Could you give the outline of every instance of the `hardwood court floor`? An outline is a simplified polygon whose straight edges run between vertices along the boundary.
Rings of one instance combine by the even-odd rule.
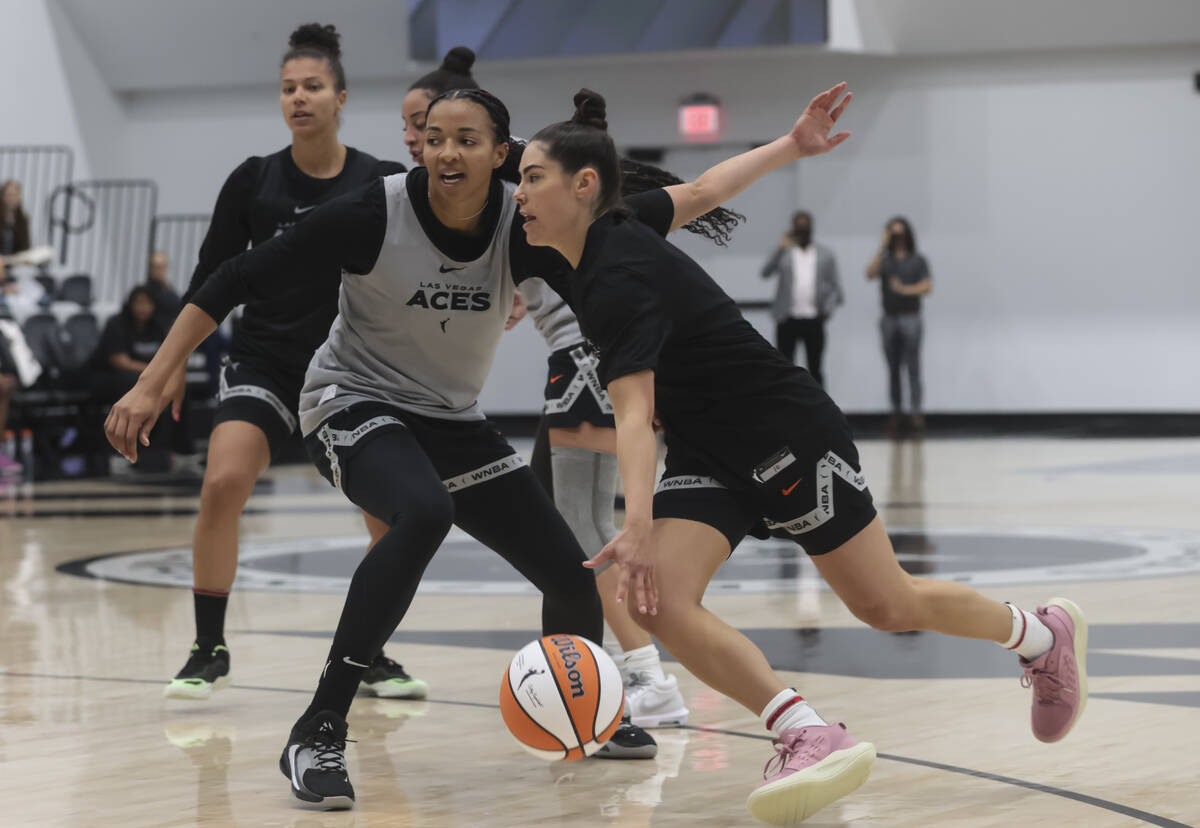
[[[429,569],[430,590],[421,593],[387,652],[432,685],[427,703],[357,699],[351,714],[349,764],[360,802],[350,813],[300,811],[275,765],[289,726],[307,703],[341,607],[343,586],[366,537],[354,511],[306,466],[274,470],[243,519],[243,587],[231,599],[227,624],[235,685],[207,702],[166,701],[161,686],[184,662],[193,627],[186,571],[196,486],[152,485],[139,478],[7,488],[0,503],[0,825],[245,826],[727,826],[752,824],[744,803],[771,751],[754,716],[695,681],[675,663],[695,727],[657,732],[661,753],[649,762],[543,763],[520,750],[505,731],[496,707],[499,679],[512,650],[536,634],[538,600],[465,538],[454,536]],[[864,469],[906,567],[966,579],[996,597],[1031,605],[1063,593],[1083,606],[1092,624],[1091,701],[1075,731],[1063,743],[1042,746],[1028,731],[1028,692],[1019,687],[1016,661],[992,644],[873,632],[854,620],[816,580],[810,563],[778,543],[740,548],[710,591],[707,604],[749,634],[819,711],[876,744],[881,758],[861,791],[815,815],[809,825],[1111,826],[1200,824],[1200,600],[1199,440],[980,439],[861,443]]]

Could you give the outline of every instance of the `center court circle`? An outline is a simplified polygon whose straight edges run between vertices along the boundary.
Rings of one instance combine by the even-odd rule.
[[[962,582],[976,586],[1094,580],[1114,580],[1200,573],[1200,532],[1183,530],[1087,529],[986,530],[946,529],[889,529],[900,564],[912,574]],[[240,590],[344,593],[367,544],[366,535],[241,542],[236,588]],[[708,588],[708,595],[786,593],[823,587],[814,567],[798,546],[783,540],[746,539],[716,575]],[[498,555],[455,528],[434,557],[419,588],[419,593],[457,595],[534,595],[538,591]],[[172,548],[120,553],[64,563],[58,570],[74,575],[128,583],[192,588],[191,547]]]

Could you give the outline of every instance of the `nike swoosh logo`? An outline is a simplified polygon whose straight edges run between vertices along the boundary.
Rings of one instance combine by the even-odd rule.
[[[796,487],[800,481],[799,479],[790,486],[781,490],[784,496],[789,495]]]
[[[443,274],[454,271],[460,271],[466,268],[464,267],[448,267],[444,265],[439,265],[439,272]]]
[[[302,214],[307,212],[313,209],[315,209],[316,205],[311,205],[311,206],[300,208],[302,207],[294,207],[294,214]]]
[[[550,378],[549,382],[552,384],[563,378],[566,375],[561,374],[554,377]]]
[[[361,664],[356,662],[352,660],[348,657],[343,657],[343,660],[346,664],[366,669],[370,666],[366,664]]]
[[[296,755],[301,745],[296,744],[291,746],[289,750],[289,760],[292,782],[295,790],[304,790],[299,783],[296,773]]]

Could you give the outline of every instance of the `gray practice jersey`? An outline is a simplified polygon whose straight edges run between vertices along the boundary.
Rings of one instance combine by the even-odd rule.
[[[192,302],[218,321],[241,301],[267,300],[298,288],[290,277],[297,261],[320,264],[322,275],[332,266],[330,279],[340,279],[339,311],[325,343],[317,350],[307,372],[299,408],[301,431],[307,436],[329,417],[354,403],[372,400],[430,417],[461,420],[484,419],[477,401],[513,305],[514,279],[559,270],[562,258],[547,248],[530,248],[515,214],[514,184],[494,180],[484,215],[483,234],[471,236],[451,231],[436,221],[427,199],[428,173],[422,169],[377,180],[358,191],[325,204],[292,230],[222,264],[195,295]]]
[[[452,260],[439,251],[424,233],[409,198],[405,173],[383,178],[387,208],[387,230],[373,270],[365,274],[343,274],[338,313],[325,343],[317,350],[307,372],[300,400],[300,418],[303,434],[311,433],[327,418],[356,402],[381,401],[422,415],[450,419],[483,419],[477,399],[490,368],[512,305],[514,287],[509,268],[509,228],[515,208],[513,183],[503,184],[503,204],[494,237],[483,256],[469,263]]]
[[[544,338],[551,351],[556,351],[581,343],[584,338],[576,318],[566,301],[541,278],[531,277],[521,282],[520,290],[525,300],[528,311],[538,331]]]

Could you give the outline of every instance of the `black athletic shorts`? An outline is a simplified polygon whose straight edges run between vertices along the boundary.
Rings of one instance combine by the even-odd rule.
[[[298,429],[298,407],[302,378],[285,384],[272,373],[244,361],[233,362],[226,358],[220,372],[218,403],[214,416],[213,427],[225,421],[239,421],[251,423],[261,429],[267,438],[273,461],[288,442],[295,439]]]
[[[601,384],[597,370],[599,362],[596,354],[582,343],[552,352],[548,359],[548,372],[545,393],[544,420],[549,428],[574,428],[586,422],[598,427],[615,428],[612,405],[607,392]]]
[[[844,418],[830,403],[834,415],[796,429],[790,437],[778,440],[775,448],[750,456],[748,452],[739,457],[736,446],[723,445],[718,460],[712,453],[696,449],[694,441],[685,442],[667,430],[665,471],[655,491],[654,518],[676,517],[706,523],[724,534],[734,549],[746,534],[765,539],[771,536],[792,539],[810,555],[820,555],[838,548],[864,529],[877,514],[861,470],[857,451]]]
[[[451,494],[527,466],[525,460],[507,441],[491,422],[484,420],[447,420],[418,415],[384,403],[365,402],[355,404],[331,416],[304,439],[305,448],[322,475],[335,487],[343,490],[343,474],[358,453],[369,450],[372,438],[390,429],[406,429],[412,434]]]

